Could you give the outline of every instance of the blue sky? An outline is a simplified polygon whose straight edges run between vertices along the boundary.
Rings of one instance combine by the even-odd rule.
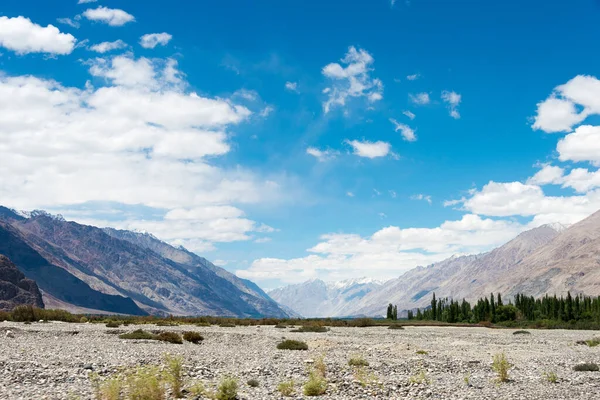
[[[595,27],[600,13],[598,1],[395,1],[308,1],[130,2],[102,0],[88,3],[4,0],[0,6],[0,103],[5,111],[0,120],[0,203],[19,209],[43,208],[83,223],[152,232],[161,239],[186,247],[267,288],[317,277],[332,280],[369,276],[383,280],[455,254],[481,252],[502,244],[524,230],[549,222],[574,223],[600,208],[600,127],[600,82],[596,79],[600,57],[593,49],[600,35]]]

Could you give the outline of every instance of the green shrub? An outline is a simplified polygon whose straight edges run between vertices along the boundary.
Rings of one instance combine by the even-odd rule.
[[[201,327],[209,327],[212,325],[208,322],[199,322],[195,324],[196,326]]]
[[[81,323],[86,323],[88,322],[88,318],[84,316],[82,316],[79,321]]]
[[[507,382],[509,379],[508,371],[511,367],[511,365],[508,361],[504,353],[500,353],[495,355],[494,354],[492,366],[493,371],[497,373],[497,382]]]
[[[285,329],[288,327],[284,324],[278,324],[274,326],[276,327],[275,328],[281,329]]]
[[[404,327],[401,325],[395,324],[393,324],[389,326],[388,329],[399,330],[404,330]]]
[[[156,326],[165,327],[169,327],[176,326],[180,325],[178,323],[173,321],[168,321],[160,320],[155,323]]]
[[[155,340],[167,342],[177,344],[182,344],[183,342],[182,338],[180,334],[175,332],[161,332],[156,335],[155,336]]]
[[[106,323],[106,327],[109,328],[118,328],[122,325],[118,322],[114,321],[110,321]]]
[[[600,345],[600,338],[593,338],[589,340],[587,340],[586,339],[585,344],[590,347],[595,347],[599,345]]]
[[[258,380],[253,378],[247,381],[247,385],[251,387],[258,387],[260,385]]]
[[[574,371],[583,372],[595,372],[600,370],[599,366],[597,364],[593,363],[584,363],[576,365],[573,368]]]
[[[349,326],[356,327],[366,327],[375,326],[377,325],[374,320],[373,320],[369,318],[358,318],[349,322]]]
[[[35,322],[36,320],[34,311],[34,307],[30,305],[21,305],[14,308],[11,314],[11,319],[16,322]]]
[[[513,335],[518,335],[522,334],[529,335],[530,333],[529,331],[523,330],[518,330],[513,332]]]
[[[236,326],[235,324],[231,323],[223,323],[219,325],[220,327],[225,328],[235,328]]]
[[[301,326],[300,328],[289,331],[292,332],[297,332],[304,333],[308,332],[319,333],[328,332],[329,328],[323,326],[313,325],[307,325],[305,326]]]
[[[303,389],[304,395],[309,396],[319,396],[325,393],[327,388],[327,382],[321,374],[316,371],[312,371],[309,376],[308,381],[304,385]]]
[[[201,343],[204,339],[204,338],[200,333],[191,331],[187,331],[183,333],[183,339],[188,342],[196,344]]]
[[[165,355],[165,360],[166,364],[165,373],[166,380],[170,383],[172,395],[177,398],[183,397],[181,389],[183,384],[183,380],[182,367],[183,359],[179,356],[177,357],[169,355]]]
[[[348,365],[353,366],[369,366],[369,364],[362,356],[358,355],[351,357],[348,362]]]
[[[217,390],[216,397],[217,400],[235,400],[237,396],[238,384],[237,380],[233,378],[227,377],[220,382]]]
[[[280,392],[282,396],[289,397],[293,396],[293,395],[295,391],[295,381],[291,380],[289,381],[282,382],[278,384],[277,389]]]
[[[423,350],[418,350],[417,349],[416,354],[421,355],[427,355],[428,353],[427,351]]]
[[[308,350],[308,346],[305,342],[294,340],[285,340],[277,345],[277,349],[284,350]]]
[[[155,340],[155,335],[141,329],[138,329],[130,333],[127,333],[119,335],[120,340],[121,339],[146,340]]]

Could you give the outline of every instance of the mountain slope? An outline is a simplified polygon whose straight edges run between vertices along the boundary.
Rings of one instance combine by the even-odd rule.
[[[26,275],[37,279],[48,301],[52,304],[61,307],[71,305],[79,309],[116,312],[186,315],[204,315],[250,317],[287,317],[287,313],[252,282],[241,279],[204,259],[182,248],[175,248],[147,234],[98,228],[66,221],[61,217],[55,217],[42,211],[28,213],[29,219],[6,208],[0,208],[0,225],[13,243],[6,241],[0,244],[0,251],[12,252],[15,263]],[[127,310],[105,302],[109,299],[125,299],[131,303]]]
[[[32,305],[40,308],[44,307],[42,296],[35,281],[26,278],[7,257],[0,255],[0,311],[10,311],[15,307],[21,305]]]
[[[379,282],[365,278],[358,279],[327,283],[317,279],[305,282],[301,284],[291,285],[270,291],[269,294],[275,301],[291,309],[304,317],[334,317],[349,316],[348,310],[353,309],[351,305],[382,285]]]
[[[0,221],[0,253],[8,257],[26,277],[35,281],[43,292],[49,293],[60,301],[85,308],[103,310],[111,312],[138,315],[147,314],[130,299],[121,296],[104,293],[93,289],[85,282],[62,268],[50,262],[25,241],[19,231],[4,221]]]

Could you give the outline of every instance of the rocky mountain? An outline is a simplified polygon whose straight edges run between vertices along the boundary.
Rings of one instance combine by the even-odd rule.
[[[40,308],[44,307],[42,296],[35,281],[26,278],[7,257],[0,255],[0,311],[10,311],[17,306],[22,305],[32,305]]]
[[[238,278],[185,249],[173,247],[151,236],[132,232],[107,230],[66,221],[43,212],[32,212],[27,218],[3,208],[0,212],[0,254],[8,255],[26,276],[37,280],[46,298],[55,305],[68,305],[96,310],[131,314],[216,315],[220,316],[259,317],[264,316],[283,317],[288,316],[278,305],[256,286]]]
[[[353,304],[381,286],[381,282],[367,278],[362,278],[335,282],[326,282],[316,279],[305,282],[301,284],[291,285],[270,291],[269,296],[281,304],[291,309],[303,317],[338,317],[349,316],[348,311],[352,309]]]

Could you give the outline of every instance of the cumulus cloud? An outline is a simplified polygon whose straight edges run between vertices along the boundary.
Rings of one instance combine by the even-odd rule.
[[[537,110],[532,128],[542,130],[548,133],[561,132],[570,132],[574,126],[582,122],[589,116],[595,114],[600,114],[600,81],[595,77],[583,75],[579,75],[562,85],[556,87],[552,93],[548,98],[537,105]]]
[[[135,58],[131,55],[92,60],[90,71],[102,80],[97,88],[89,84],[82,88],[64,86],[55,81],[29,76],[0,75],[0,160],[0,197],[4,205],[20,209],[49,209],[81,221],[98,225],[152,232],[162,239],[200,251],[212,249],[213,243],[252,239],[252,232],[266,232],[264,225],[247,218],[237,205],[271,200],[279,196],[279,184],[239,167],[229,169],[213,165],[211,160],[230,151],[228,130],[249,118],[252,112],[229,99],[211,98],[187,91],[175,62],[171,60]],[[128,207],[150,209],[151,213],[133,212],[107,220],[77,214],[74,210],[87,204],[115,204]]]
[[[44,27],[34,23],[29,19],[21,16],[12,18],[2,16],[0,19],[0,46],[13,51],[18,54],[22,55],[30,53],[43,53],[57,55],[64,55],[69,54],[74,50],[76,39],[72,34],[61,33],[59,29],[52,25]]]
[[[159,45],[163,46],[167,45],[173,36],[165,32],[159,33],[146,34],[140,37],[140,43],[141,46],[148,49],[152,49]]]
[[[324,113],[328,113],[335,106],[344,107],[349,99],[365,97],[370,103],[382,100],[383,86],[382,82],[378,79],[371,77],[373,58],[366,50],[351,46],[345,56],[341,59],[341,63],[331,63],[325,66],[322,70],[322,74],[326,77],[331,80],[331,87],[327,88],[322,92],[328,94],[328,98],[323,104]]]
[[[410,101],[417,105],[426,105],[430,103],[431,102],[429,94],[425,92],[421,92],[423,93],[413,94],[409,94],[409,97]]]
[[[384,157],[391,153],[391,146],[389,143],[381,141],[371,142],[369,141],[349,140],[344,141],[351,146],[353,150],[353,154],[358,156],[372,159],[375,158]]]
[[[95,9],[89,9],[83,12],[82,15],[89,20],[94,21],[105,23],[111,26],[122,26],[130,22],[135,21],[135,17],[132,15],[120,9],[112,9],[102,6]]]
[[[120,40],[121,39],[111,42],[104,42],[94,45],[90,46],[90,50],[100,53],[104,53],[115,50],[127,48],[127,45],[124,41]]]
[[[407,80],[412,81],[416,80],[420,78],[420,74],[411,74],[406,77]]]
[[[593,189],[600,187],[600,170],[591,171],[586,168],[574,168],[566,175],[564,168],[550,165],[544,165],[533,177],[528,180],[528,184],[546,185],[550,184],[557,185],[562,185],[563,188],[569,187],[580,193],[585,193]]]
[[[560,161],[572,161],[579,162],[586,161],[596,165],[600,165],[600,126],[583,125],[576,128],[574,132],[567,135],[558,142],[557,149]]]
[[[399,122],[392,118],[390,118],[390,122],[394,123],[394,128],[396,132],[400,131],[402,136],[404,140],[405,140],[410,142],[418,140],[413,129],[407,125]]]
[[[504,243],[520,233],[526,227],[515,222],[488,219],[475,215],[468,214],[456,221],[447,221],[436,227],[430,228],[402,228],[395,226],[386,227],[367,237],[354,234],[328,234],[321,236],[321,241],[307,251],[312,254],[305,257],[292,259],[264,258],[255,260],[249,269],[235,271],[238,276],[257,280],[278,279],[287,283],[296,283],[313,278],[337,280],[352,277],[363,276],[365,267],[369,267],[369,276],[382,279],[394,277],[417,265],[427,265],[446,258],[454,254],[475,253],[485,251]]]
[[[448,105],[449,112],[451,117],[455,119],[459,119],[460,115],[458,111],[458,107],[461,101],[461,95],[453,91],[443,91],[441,95],[442,100]]]
[[[532,177],[528,181],[529,184],[537,185],[558,184],[562,183],[564,174],[564,170],[560,167],[550,165],[546,164]]]

